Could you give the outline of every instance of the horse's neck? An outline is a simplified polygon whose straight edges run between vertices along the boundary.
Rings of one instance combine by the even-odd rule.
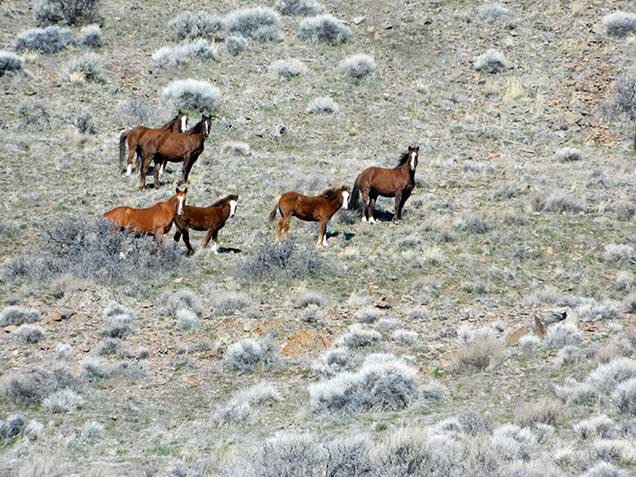
[[[227,201],[217,207],[221,210],[221,216],[224,222],[227,220],[230,214],[230,211],[231,207],[229,201]]]
[[[414,180],[415,171],[410,168],[410,160],[406,162],[400,167],[400,169],[401,173],[405,175],[410,181]]]
[[[177,212],[178,206],[178,197],[174,196],[162,204],[169,210],[171,214],[173,219]]]

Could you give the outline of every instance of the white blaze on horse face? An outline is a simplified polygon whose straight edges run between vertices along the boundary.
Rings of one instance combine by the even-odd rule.
[[[132,164],[128,164],[127,167],[127,171],[126,175],[129,176],[132,174]]]
[[[235,200],[231,200],[230,203],[230,217],[234,217],[236,212],[237,205],[237,201]]]
[[[342,194],[342,200],[343,200],[342,204],[342,208],[344,209],[348,209],[349,199],[350,193],[346,191],[343,191]]]
[[[181,216],[184,212],[184,207],[185,197],[179,197],[178,200],[179,200],[177,212],[177,215]]]
[[[182,133],[186,131],[187,129],[187,117],[188,116],[185,115],[181,116],[181,131]]]
[[[416,162],[417,158],[418,155],[416,151],[411,151],[410,156],[410,166],[411,170],[415,170],[416,166]]]
[[[209,136],[210,126],[209,121],[207,120],[205,120],[205,126],[206,136]]]

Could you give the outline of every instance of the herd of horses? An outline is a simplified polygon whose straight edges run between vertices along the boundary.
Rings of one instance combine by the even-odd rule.
[[[362,222],[375,223],[374,209],[378,196],[395,198],[395,209],[392,221],[396,222],[401,219],[402,210],[415,186],[415,174],[418,163],[419,147],[410,145],[394,168],[368,167],[357,176],[351,189],[347,186],[331,188],[316,196],[310,196],[291,191],[279,196],[269,216],[270,221],[274,221],[278,212],[280,216],[276,231],[276,240],[288,239],[291,218],[296,216],[300,220],[319,223],[317,246],[327,246],[327,224],[339,209],[361,209]],[[210,132],[211,117],[204,114],[196,125],[188,130],[188,115],[179,111],[175,117],[160,128],[135,127],[121,133],[119,161],[121,172],[132,175],[134,158],[135,169],[140,175],[140,187],[144,191],[149,170],[153,164],[154,188],[161,187],[160,178],[168,162],[183,163],[179,183],[187,183],[191,169],[204,149],[204,144]],[[228,219],[235,216],[239,197],[235,194],[228,195],[207,207],[197,207],[186,205],[187,187],[182,190],[177,186],[174,196],[167,200],[142,209],[120,206],[104,213],[104,217],[114,223],[119,230],[128,230],[136,235],[153,234],[159,243],[175,224],[176,228],[174,239],[178,243],[182,237],[190,256],[195,253],[189,239],[189,229],[207,232],[203,249],[212,241],[214,250],[218,248],[218,234]],[[128,147],[127,166],[122,166]]]

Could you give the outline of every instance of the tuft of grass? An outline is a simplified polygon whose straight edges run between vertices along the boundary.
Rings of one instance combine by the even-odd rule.
[[[192,332],[200,328],[201,324],[195,313],[189,310],[185,309],[181,309],[176,312],[177,324],[177,329],[180,331],[185,333]]]
[[[418,336],[417,332],[403,329],[397,329],[392,334],[392,338],[396,341],[402,344],[409,345],[415,344]]]
[[[288,81],[305,76],[309,71],[306,65],[300,60],[291,58],[291,59],[278,60],[274,62],[269,66],[269,70],[274,79],[285,81]]]
[[[470,233],[477,234],[484,234],[492,230],[492,225],[487,221],[483,218],[476,216],[466,216],[461,218],[455,225],[455,229],[460,232]]]
[[[275,7],[282,15],[289,16],[316,16],[325,13],[326,9],[319,1],[315,0],[276,0]]]
[[[311,305],[319,306],[323,306],[326,304],[327,300],[325,296],[322,293],[314,291],[308,291],[297,297],[294,301],[294,306],[300,308],[305,308]]]
[[[573,148],[564,148],[557,151],[555,155],[556,160],[563,163],[574,162],[583,160],[583,155],[580,150]]]
[[[31,323],[42,320],[42,317],[39,311],[33,308],[18,306],[8,306],[0,312],[0,327],[4,327],[10,325],[14,325],[18,326],[27,323]]]
[[[298,34],[299,39],[305,42],[312,43],[323,43],[331,45],[338,45],[350,42],[353,35],[351,29],[336,18],[331,15],[323,14],[303,19],[299,25]]]
[[[105,428],[102,424],[96,421],[89,421],[82,426],[81,433],[82,438],[88,441],[95,441],[103,438]]]
[[[124,123],[128,125],[145,124],[151,124],[159,114],[156,108],[141,98],[130,98],[120,103],[118,107],[118,111],[121,116]]]
[[[368,347],[377,343],[382,339],[382,335],[378,332],[374,330],[364,328],[360,325],[352,325],[349,329],[349,331],[338,338],[335,343],[338,346],[342,345],[350,349],[356,349]]]
[[[253,303],[250,297],[246,293],[231,291],[216,291],[212,297],[212,307],[215,313],[220,316],[231,315],[237,312],[243,311],[251,307]]]
[[[255,7],[253,8],[245,8],[233,11],[224,18],[224,24],[229,35],[236,35],[259,41],[281,41],[284,37],[281,28],[280,15],[270,8],[262,7]]]
[[[613,99],[613,107],[616,112],[627,115],[632,120],[636,119],[636,68],[632,68],[619,76],[615,83],[615,95]]]
[[[332,98],[328,97],[318,97],[309,102],[307,108],[307,112],[313,114],[319,114],[323,115],[330,114],[337,114],[340,110],[339,106]]]
[[[502,345],[496,338],[489,336],[485,336],[476,339],[476,340],[460,347],[457,352],[453,362],[453,368],[458,372],[466,373],[471,372],[481,371],[487,368],[494,360],[498,356],[502,349]]]
[[[21,324],[14,332],[15,337],[21,341],[28,344],[34,344],[38,342],[45,337],[45,332],[43,328],[39,326],[35,325],[27,324]]]
[[[636,14],[618,11],[607,15],[602,20],[602,22],[605,27],[609,36],[623,37],[636,32]]]
[[[373,363],[365,364],[355,373],[346,372],[338,374],[330,380],[320,382],[309,385],[310,402],[313,410],[317,412],[341,412],[345,413],[367,411],[372,409],[385,410],[398,410],[407,407],[418,398],[417,371],[397,360],[381,363]]]
[[[625,475],[623,471],[615,466],[614,464],[607,462],[598,462],[590,467],[581,477],[622,477]]]
[[[554,426],[561,420],[565,411],[562,404],[556,400],[547,398],[532,402],[525,403],[520,406],[517,411],[514,419],[515,423],[523,427],[531,426],[539,423]]]
[[[83,406],[84,402],[82,397],[70,389],[66,388],[52,394],[43,401],[43,406],[48,412],[53,414],[74,412],[75,411]]]
[[[38,100],[25,100],[18,105],[17,113],[17,117],[20,128],[32,131],[38,131],[48,128],[50,123],[51,117],[48,111],[47,105],[44,101]]]
[[[628,261],[634,257],[634,249],[631,245],[623,244],[609,244],[606,245],[602,256],[605,261],[614,263],[619,262],[623,262]]]
[[[498,3],[489,4],[483,5],[478,9],[479,18],[483,21],[487,23],[492,23],[503,20],[509,17],[510,13],[509,9]]]
[[[69,25],[73,25],[90,22],[97,22],[101,20],[100,13],[101,0],[34,0],[33,5],[33,12],[38,23],[42,25],[58,23],[62,22]]]
[[[11,52],[0,50],[0,78],[6,74],[14,74],[18,72],[22,71],[23,65],[23,59],[19,56]]]
[[[189,79],[172,81],[162,91],[162,98],[171,102],[176,109],[191,110],[202,112],[212,112],[217,109],[221,97],[219,89],[207,82],[193,79]]]
[[[168,23],[169,27],[175,34],[178,39],[209,38],[213,38],[221,33],[224,28],[223,19],[219,17],[211,15],[204,11],[200,11],[194,12],[186,10],[181,12]]]
[[[240,391],[228,402],[224,405],[217,407],[214,414],[215,420],[226,423],[238,423],[248,421],[252,415],[253,406],[266,404],[280,401],[281,397],[281,393],[269,382],[262,382],[254,386]]]
[[[54,53],[63,50],[73,42],[71,31],[70,29],[56,26],[51,26],[44,28],[38,28],[22,31],[17,37],[14,44],[16,50],[19,51],[27,50],[36,51],[43,53]]]
[[[222,146],[222,150],[224,154],[226,154],[241,157],[248,157],[252,155],[252,152],[249,144],[241,142],[225,142]]]
[[[345,77],[356,80],[372,79],[376,74],[377,66],[373,57],[365,54],[355,54],[342,60],[338,65],[338,69]]]
[[[492,74],[500,73],[512,67],[502,54],[496,50],[491,49],[474,59],[474,70],[482,72]]]
[[[329,350],[320,355],[319,361],[314,367],[320,375],[330,377],[341,372],[351,370],[357,365],[357,360],[354,354],[347,347],[338,347]]]
[[[205,309],[198,296],[190,290],[185,288],[172,292],[164,292],[159,298],[161,312],[168,315],[175,315],[179,309],[187,309],[199,316],[203,315]]]
[[[535,194],[531,199],[531,205],[534,210],[540,212],[546,211],[557,212],[580,212],[586,209],[585,203],[579,199],[571,196],[560,190],[556,190],[549,193],[543,192]]]
[[[4,396],[7,400],[18,405],[36,405],[41,403],[44,398],[57,391],[69,387],[77,386],[77,379],[65,369],[57,369],[51,372],[39,369],[35,369],[31,371],[23,373],[13,373],[5,375],[0,386],[0,394]]]
[[[72,121],[73,126],[82,134],[96,134],[97,132],[94,121],[93,115],[87,110],[83,110],[74,115]]]
[[[583,358],[582,350],[575,346],[566,346],[561,348],[557,354],[554,361],[555,366],[560,367],[576,363]]]
[[[373,308],[368,309],[360,310],[354,313],[354,319],[361,323],[370,324],[376,322],[382,314],[378,310]]]
[[[120,339],[106,338],[100,342],[95,350],[97,355],[102,356],[115,355],[119,351]]]
[[[73,74],[81,75],[82,78],[87,81],[104,82],[105,80],[103,63],[100,56],[95,53],[90,52],[82,55],[78,58],[73,60],[69,65],[66,72],[66,78],[70,79]]]
[[[270,367],[278,357],[278,347],[271,338],[267,337],[258,341],[251,339],[242,340],[229,346],[224,355],[223,360],[223,364],[226,369],[234,371],[247,372],[251,372],[260,366]]]
[[[155,64],[159,67],[164,68],[184,65],[196,60],[201,61],[211,60],[218,61],[219,59],[216,49],[209,44],[208,40],[200,38],[175,47],[163,47],[157,50],[152,54],[152,58]]]
[[[544,344],[547,348],[558,349],[564,348],[566,346],[575,346],[581,343],[582,339],[582,333],[574,325],[566,324],[558,324],[548,329],[548,332],[544,339]]]
[[[94,24],[83,27],[80,32],[81,36],[80,41],[80,45],[95,49],[103,47],[103,41],[102,36],[101,29],[99,25]]]
[[[249,44],[247,39],[239,35],[231,35],[226,37],[224,42],[226,50],[231,56],[238,56],[242,52],[248,48]]]
[[[90,382],[98,381],[104,379],[111,377],[112,373],[111,367],[105,362],[99,358],[90,356],[89,356],[80,361],[80,369],[83,377]]]

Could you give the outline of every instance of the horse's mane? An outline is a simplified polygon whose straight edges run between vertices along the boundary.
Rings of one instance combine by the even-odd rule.
[[[398,169],[402,166],[408,161],[409,157],[409,151],[408,151],[404,153],[403,153],[400,158],[398,163],[394,168],[394,169]]]
[[[191,128],[185,132],[185,134],[189,134],[191,135],[200,133],[204,123],[204,119],[203,118],[198,122]]]
[[[216,207],[222,204],[231,200],[237,200],[238,196],[235,194],[231,194],[229,195],[216,201],[216,202],[209,206],[210,207]]]
[[[181,114],[177,114],[176,116],[169,121],[163,125],[162,124],[161,128],[166,129],[168,129],[172,127],[175,122],[179,119],[180,119]]]
[[[321,193],[319,197],[324,198],[328,200],[333,200],[339,197],[339,195],[342,191],[342,188],[330,188]]]

